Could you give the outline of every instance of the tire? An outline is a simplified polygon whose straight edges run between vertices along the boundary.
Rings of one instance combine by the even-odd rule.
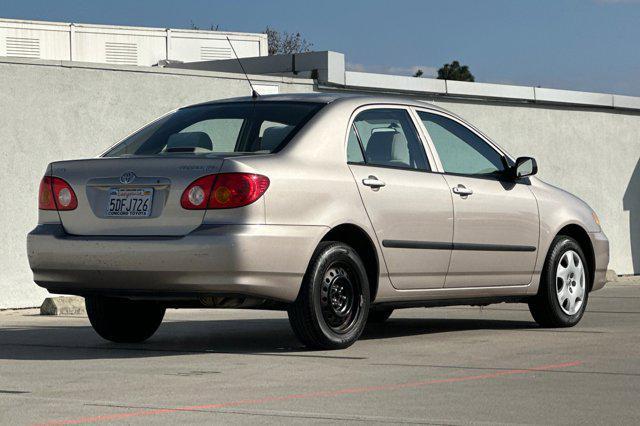
[[[369,311],[368,318],[368,323],[376,324],[380,324],[386,322],[392,314],[394,310],[392,309],[384,309],[376,310],[374,309]]]
[[[584,314],[587,305],[590,274],[583,251],[579,244],[571,237],[560,235],[553,240],[542,272],[539,292],[529,303],[529,309],[535,321],[541,326],[550,328],[571,327],[577,324]]]
[[[86,308],[89,319],[95,331],[103,338],[110,341],[120,343],[133,343],[145,341],[154,334],[162,322],[165,312],[164,308],[153,302],[143,302],[101,297],[86,297],[85,302]]]
[[[366,324],[370,301],[369,286],[364,265],[357,253],[349,246],[340,242],[322,242],[316,249],[303,279],[299,295],[294,303],[289,306],[288,313],[290,323],[297,338],[308,348],[328,350],[348,348],[360,337]]]

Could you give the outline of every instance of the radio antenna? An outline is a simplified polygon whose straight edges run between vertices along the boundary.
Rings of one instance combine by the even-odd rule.
[[[251,88],[252,92],[252,98],[255,100],[259,95],[255,89],[251,81],[248,76],[246,71],[231,42],[231,41],[227,35],[226,38],[233,52],[235,57],[239,64],[245,76],[245,77],[249,84]]]

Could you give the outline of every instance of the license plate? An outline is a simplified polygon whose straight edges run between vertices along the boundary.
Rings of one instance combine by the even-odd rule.
[[[110,188],[107,207],[107,216],[114,217],[146,217],[150,216],[153,197],[153,188]]]

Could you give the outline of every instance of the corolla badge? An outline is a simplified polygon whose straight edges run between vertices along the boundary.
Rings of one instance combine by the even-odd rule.
[[[121,175],[120,179],[119,179],[122,184],[128,184],[133,183],[136,178],[135,172],[129,171]]]

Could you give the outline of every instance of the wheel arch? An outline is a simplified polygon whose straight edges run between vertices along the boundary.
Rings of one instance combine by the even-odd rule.
[[[586,258],[589,274],[588,289],[590,292],[594,282],[595,272],[595,255],[592,243],[588,233],[583,227],[577,224],[568,224],[563,227],[557,232],[556,237],[561,235],[570,237],[577,241],[583,251]]]
[[[364,263],[369,283],[371,303],[375,300],[378,289],[380,269],[380,265],[378,253],[375,245],[372,239],[364,229],[356,225],[349,223],[343,223],[332,228],[324,235],[320,242],[327,241],[340,241],[352,247],[358,254]]]

